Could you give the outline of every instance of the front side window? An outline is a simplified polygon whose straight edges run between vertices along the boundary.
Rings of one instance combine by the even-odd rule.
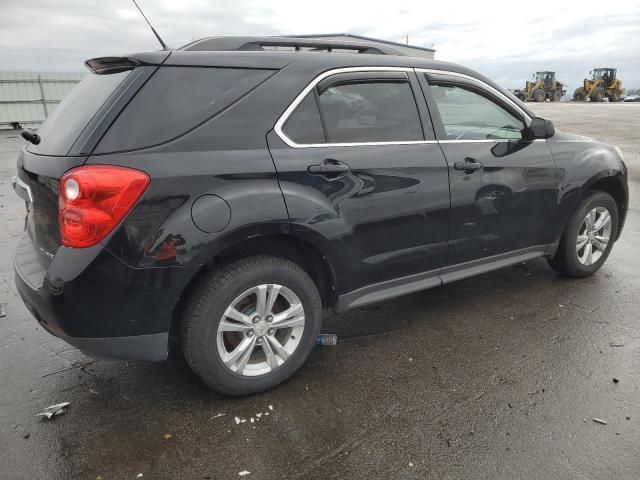
[[[386,82],[364,81],[360,83],[355,82],[327,87],[319,96],[319,103],[326,129],[326,135],[328,143],[347,143],[413,141],[424,140],[417,106],[410,85],[405,81]]]
[[[524,122],[491,100],[473,90],[461,86],[446,84],[442,85],[432,84],[430,88],[432,95],[437,106],[444,126],[447,140],[517,140],[522,139],[522,131],[525,127]]]

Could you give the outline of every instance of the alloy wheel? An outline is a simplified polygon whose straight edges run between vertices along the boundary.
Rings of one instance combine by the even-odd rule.
[[[270,373],[284,365],[300,344],[305,325],[305,315],[302,303],[297,295],[289,288],[276,284],[262,284],[247,290],[237,297],[226,309],[218,326],[216,345],[218,354],[226,367],[237,374],[245,376],[256,376]]]
[[[604,207],[596,207],[589,211],[583,220],[576,240],[576,252],[579,262],[584,265],[591,265],[597,262],[605,252],[610,241],[611,231],[611,213]]]

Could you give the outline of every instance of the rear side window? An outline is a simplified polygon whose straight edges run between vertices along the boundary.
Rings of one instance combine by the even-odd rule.
[[[316,99],[313,90],[305,98],[291,115],[284,125],[283,130],[287,136],[297,143],[302,144],[316,144],[325,142],[325,137],[321,119]]]
[[[327,141],[331,143],[351,143],[401,141],[416,141],[424,139],[416,103],[409,82],[384,82],[366,81],[361,83],[342,84],[330,87],[319,96],[319,103],[326,127]]]
[[[150,147],[176,138],[197,126],[229,106],[271,75],[272,70],[196,67],[159,67],[159,69],[123,111],[111,127],[97,148],[98,153],[112,152]]]
[[[93,117],[116,89],[131,72],[124,72],[105,75],[89,74],[77,85],[73,89],[54,110],[38,130],[41,140],[38,145],[30,144],[27,149],[31,152],[44,155],[63,156],[67,154],[76,140]]]

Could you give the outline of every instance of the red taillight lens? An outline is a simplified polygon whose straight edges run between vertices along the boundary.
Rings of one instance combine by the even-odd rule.
[[[69,247],[83,248],[93,246],[103,239],[120,221],[130,210],[148,186],[150,180],[147,174],[141,171],[125,167],[90,165],[72,169],[63,176],[60,182],[59,203],[59,221],[62,244]]]

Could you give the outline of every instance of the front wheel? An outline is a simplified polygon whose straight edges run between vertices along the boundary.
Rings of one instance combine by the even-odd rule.
[[[592,92],[591,97],[591,101],[594,102],[600,102],[604,101],[605,91],[603,87],[598,87]]]
[[[221,393],[231,395],[245,395],[270,389],[287,379],[302,365],[313,348],[320,329],[322,314],[321,299],[315,284],[302,268],[286,259],[261,255],[233,262],[206,280],[189,302],[183,316],[183,351],[190,366],[206,385]]]
[[[546,95],[544,90],[540,89],[536,89],[533,93],[533,97],[535,102],[543,102],[545,101],[545,97]]]
[[[553,258],[549,260],[550,266],[560,273],[572,277],[583,277],[593,274],[603,265],[611,251],[618,232],[618,210],[614,199],[608,194],[604,192],[594,192],[582,201],[567,224],[557,251]]]

